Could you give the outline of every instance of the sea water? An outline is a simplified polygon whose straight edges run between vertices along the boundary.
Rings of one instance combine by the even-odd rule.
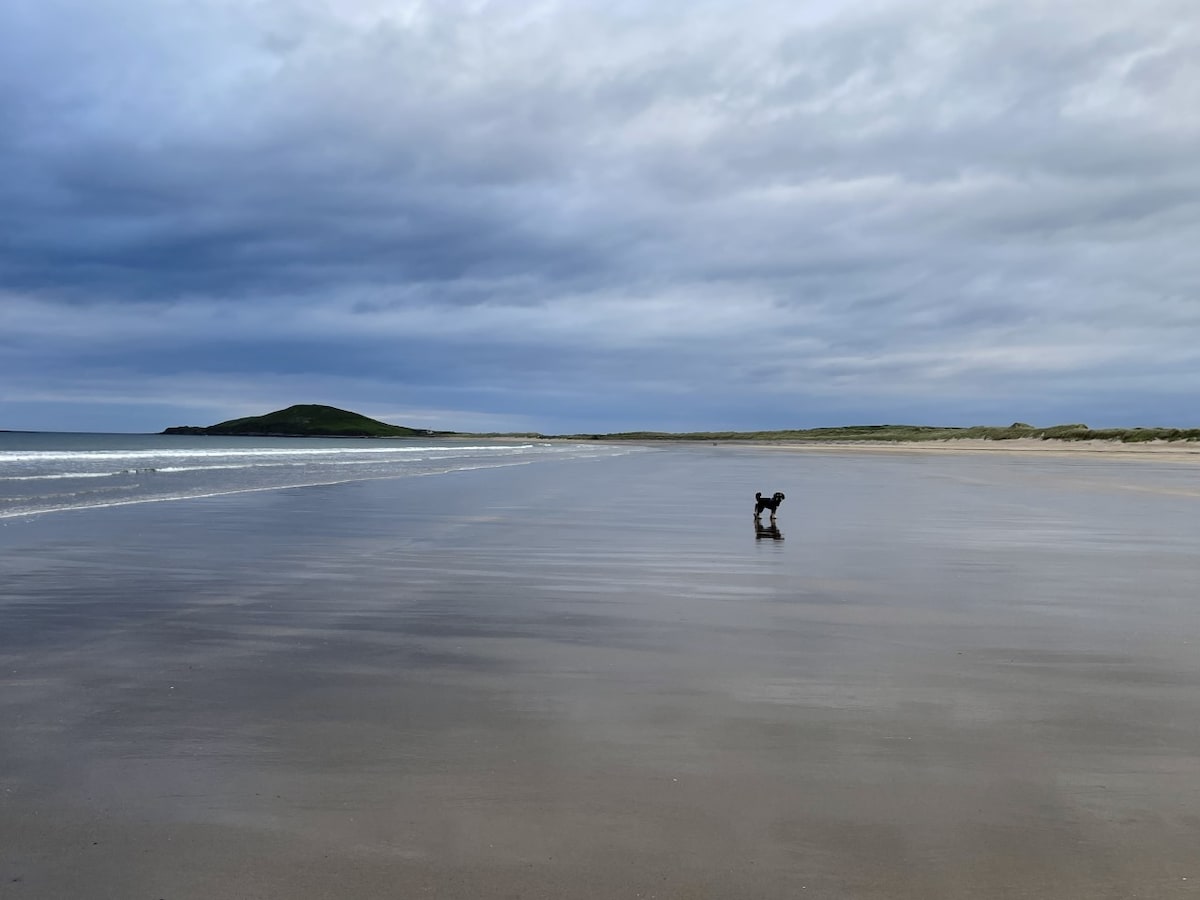
[[[636,453],[636,447],[529,440],[500,441],[473,439],[346,439],[0,432],[0,518],[58,511],[387,478],[432,475],[474,469],[524,465],[557,460]]]

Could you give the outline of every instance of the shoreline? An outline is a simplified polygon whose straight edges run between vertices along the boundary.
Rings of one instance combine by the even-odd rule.
[[[1194,722],[1200,719],[1200,612],[1192,601],[1197,554],[1194,472],[1178,466],[1095,464],[1042,456],[918,456],[904,448],[806,446],[810,456],[702,444],[673,453],[635,452],[573,464],[462,470],[452,478],[397,478],[191,504],[159,503],[39,519],[0,529],[0,611],[0,711],[7,726],[0,747],[0,883],[29,898],[99,896],[205,900],[239,884],[264,897],[427,895],[452,900],[494,895],[612,900],[629,897],[896,900],[957,896],[1086,898],[1141,895],[1183,900],[1197,876],[1192,802],[1200,777]],[[776,483],[796,493],[772,530],[751,523],[749,493]]]
[[[1200,463],[1200,444],[1188,444],[1181,442],[1160,442],[1130,443],[1118,441],[1075,441],[1023,438],[1000,441],[971,438],[919,441],[763,441],[693,442],[697,444],[724,445],[782,451],[889,453],[995,453],[1020,456],[1027,455],[1070,457],[1093,455],[1111,458]],[[655,442],[660,446],[671,442]]]

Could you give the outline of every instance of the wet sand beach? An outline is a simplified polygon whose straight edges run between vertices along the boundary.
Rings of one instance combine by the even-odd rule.
[[[0,891],[2,898],[590,898],[1194,898],[1200,874],[1200,466],[1172,459],[1040,454],[862,452],[683,446],[625,456],[50,514],[0,522]],[[775,531],[751,518],[754,491],[786,491]]]

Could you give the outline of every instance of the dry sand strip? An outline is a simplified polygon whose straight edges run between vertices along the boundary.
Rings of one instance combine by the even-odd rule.
[[[813,441],[728,442],[734,446],[791,451],[891,453],[993,453],[1074,456],[1085,454],[1101,454],[1107,457],[1125,459],[1150,459],[1167,462],[1200,462],[1200,443],[1158,441],[1141,443],[1129,443],[1118,441],[1069,441],[1026,438],[998,441],[983,439],[957,439],[903,442],[893,441]]]

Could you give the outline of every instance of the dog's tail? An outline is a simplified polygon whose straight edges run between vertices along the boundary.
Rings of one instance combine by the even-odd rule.
[[[756,492],[756,501],[762,499],[762,497],[761,492]]]

